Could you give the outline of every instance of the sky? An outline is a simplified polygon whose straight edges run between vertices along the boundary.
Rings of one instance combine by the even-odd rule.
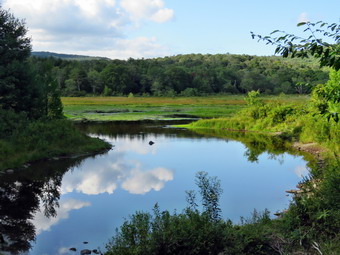
[[[60,53],[107,57],[112,59],[149,58],[197,53],[204,54],[225,54],[274,55],[274,47],[253,40],[250,35],[251,31],[257,34],[266,35],[277,29],[292,33],[303,35],[302,29],[295,26],[302,21],[308,21],[315,22],[320,20],[331,23],[340,21],[340,0],[288,0],[284,1],[264,0],[0,0],[1,7],[15,14],[15,18],[24,19],[29,30],[28,36],[32,38],[33,51],[48,51]]]

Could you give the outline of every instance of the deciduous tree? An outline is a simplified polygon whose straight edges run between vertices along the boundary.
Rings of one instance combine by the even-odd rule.
[[[302,58],[312,56],[320,60],[320,65],[330,67],[336,70],[340,70],[340,24],[333,23],[331,24],[320,21],[315,23],[309,22],[302,22],[297,25],[298,26],[304,27],[304,32],[307,33],[306,37],[301,37],[294,34],[290,34],[280,30],[276,30],[271,33],[270,36],[263,36],[255,34],[251,31],[252,38],[258,38],[259,41],[264,41],[268,44],[277,46],[275,52],[287,58],[288,56]]]

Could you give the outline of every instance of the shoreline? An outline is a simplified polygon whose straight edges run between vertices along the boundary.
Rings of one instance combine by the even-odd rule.
[[[293,141],[295,142],[291,142],[291,148],[298,152],[307,153],[311,156],[318,161],[323,161],[328,157],[323,154],[329,153],[329,150],[325,147],[316,142],[302,143],[304,142],[298,141]],[[187,125],[178,125],[178,127],[185,128],[192,130],[199,129],[221,130],[225,130],[229,132],[250,133],[254,133],[264,135],[276,137],[286,140],[283,136],[284,132],[272,132],[258,131],[242,129],[240,130],[228,128],[217,128],[195,127],[191,127]]]
[[[19,166],[9,168],[0,170],[0,176],[5,173],[13,173],[16,171],[24,170],[25,169],[36,163],[40,162],[49,161],[55,161],[65,159],[75,159],[79,158],[84,157],[94,156],[103,154],[111,150],[114,147],[111,145],[106,148],[105,148],[93,151],[91,151],[80,153],[75,153],[55,155],[50,157],[46,157],[30,161],[25,162]]]

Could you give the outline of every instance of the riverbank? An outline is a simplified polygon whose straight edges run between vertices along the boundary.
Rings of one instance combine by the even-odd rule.
[[[340,156],[340,124],[332,120],[328,120],[306,106],[290,104],[285,104],[277,102],[245,108],[233,116],[228,118],[220,118],[204,120],[199,120],[190,124],[182,126],[183,127],[195,130],[202,129],[228,130],[241,131],[248,131],[278,136],[291,142],[296,149],[309,152],[318,157],[328,157],[332,158]]]
[[[12,125],[8,124],[10,122],[8,117],[7,128],[3,128],[0,143],[0,171],[6,169],[19,168],[24,166],[31,162],[39,160],[48,159],[55,157],[74,157],[85,154],[88,155],[102,152],[111,148],[110,144],[97,138],[92,138],[77,130],[71,122],[67,120],[51,120],[29,121],[19,118],[15,122],[12,117]]]

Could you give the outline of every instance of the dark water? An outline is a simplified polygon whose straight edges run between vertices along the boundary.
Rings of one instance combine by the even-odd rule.
[[[215,134],[225,138],[216,138],[206,133],[199,134],[184,130],[164,127],[162,123],[129,124],[123,123],[86,125],[78,127],[91,135],[107,140],[115,146],[110,151],[101,155],[84,158],[64,159],[41,162],[13,173],[5,174],[0,177],[0,236],[5,240],[0,245],[0,250],[26,250],[31,243],[32,249],[26,254],[80,254],[69,250],[72,246],[78,249],[105,249],[105,244],[125,218],[137,211],[151,211],[156,201],[164,209],[181,211],[186,206],[185,191],[195,189],[195,174],[199,171],[206,171],[211,176],[217,176],[221,181],[223,192],[221,199],[221,208],[225,219],[230,219],[237,223],[241,216],[249,216],[253,209],[261,210],[268,209],[273,213],[287,208],[290,199],[284,190],[293,189],[303,176],[308,174],[305,161],[299,156],[290,155],[286,150],[282,141],[249,134]],[[37,241],[30,242],[35,236]]]

